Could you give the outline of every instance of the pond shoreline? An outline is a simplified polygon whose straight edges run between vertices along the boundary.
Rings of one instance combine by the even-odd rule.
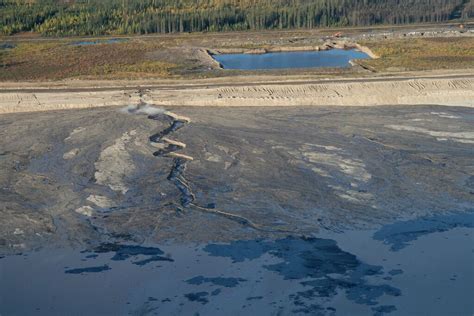
[[[261,54],[282,52],[315,51],[324,51],[334,49],[343,49],[345,50],[356,49],[367,54],[372,58],[376,59],[380,57],[373,52],[372,52],[370,48],[364,46],[357,43],[346,41],[327,41],[321,45],[311,46],[298,46],[294,47],[282,46],[272,47],[250,48],[227,48],[211,49],[207,49],[207,51],[210,55],[233,54]]]
[[[242,70],[259,71],[283,69],[293,69],[338,68],[349,68],[355,65],[352,63],[360,59],[370,59],[370,56],[356,49],[342,49],[336,48],[331,50],[319,51],[302,51],[280,52],[274,52],[262,54],[250,54],[242,53],[213,55],[214,58],[224,70]]]
[[[254,55],[262,55],[272,53],[303,52],[314,52],[327,51],[336,49],[345,50],[355,50],[366,54],[372,59],[377,59],[381,57],[377,55],[369,48],[351,41],[343,40],[338,40],[334,41],[327,41],[320,45],[312,46],[299,46],[295,47],[281,46],[270,47],[250,48],[214,48],[202,49],[203,54],[201,56],[210,68],[223,70],[224,68],[222,64],[217,60],[215,58],[216,55],[243,54]],[[351,61],[350,66],[355,66],[358,64]]]

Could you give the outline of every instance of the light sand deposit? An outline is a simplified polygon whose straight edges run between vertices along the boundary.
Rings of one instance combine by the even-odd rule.
[[[146,89],[147,102],[164,106],[335,106],[415,105],[427,104],[474,107],[474,80],[472,76],[467,75],[459,78],[445,77],[421,78],[415,79],[395,78],[371,80],[333,81],[329,82],[319,81],[301,81],[297,83],[251,83],[247,85],[243,83],[232,85],[228,83],[204,85],[157,85]],[[0,113],[7,113],[110,106],[115,106],[127,104],[137,104],[140,100],[139,92],[135,89],[129,88],[95,88],[79,90],[50,90],[40,89],[33,91],[0,92]]]
[[[236,54],[240,53],[249,54],[260,54],[280,52],[310,51],[323,51],[333,49],[356,49],[365,53],[372,58],[379,58],[371,49],[365,46],[359,44],[353,41],[348,39],[342,40],[325,40],[322,44],[318,45],[306,46],[282,46],[259,48],[248,49],[244,48],[234,48],[212,49],[206,51],[209,55],[222,54]]]

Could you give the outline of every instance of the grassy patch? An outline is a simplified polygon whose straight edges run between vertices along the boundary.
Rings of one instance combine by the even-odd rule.
[[[16,48],[0,49],[0,81],[47,80],[59,80],[69,78],[108,79],[173,78],[204,78],[252,74],[285,75],[289,74],[302,75],[341,76],[362,75],[357,69],[323,69],[285,70],[269,72],[238,72],[216,70],[212,68],[200,52],[200,48],[252,48],[294,46],[311,46],[320,45],[323,33],[316,35],[301,31],[292,32],[271,32],[261,33],[257,32],[228,34],[184,34],[156,37],[136,37],[117,42],[108,43],[104,38],[81,39],[76,38],[51,40],[14,41]],[[369,47],[382,58],[374,60],[360,60],[360,64],[380,72],[392,72],[412,70],[451,69],[459,69],[474,68],[474,39],[467,37],[453,37],[451,38],[436,38],[369,40],[361,44]],[[71,45],[81,41],[100,42],[94,45]]]
[[[374,41],[362,43],[372,49],[372,51],[381,57],[380,59],[359,61],[359,64],[372,68],[378,71],[389,71],[424,70],[447,69],[457,69],[474,68],[474,39],[466,37],[464,38],[429,38],[407,39],[389,40],[376,42]]]
[[[131,78],[138,78],[161,77],[167,77],[171,76],[171,70],[177,67],[176,64],[160,61],[144,61],[139,63],[129,64],[108,64],[97,66],[91,70],[92,77],[93,76],[116,79]]]
[[[89,77],[114,79],[114,76],[121,78],[135,78],[139,76],[148,77],[167,77],[171,75],[171,71],[176,65],[164,59],[149,60],[146,53],[161,49],[160,43],[152,42],[134,41],[109,44],[102,44],[78,46],[65,42],[30,42],[20,43],[13,49],[3,50],[0,59],[0,80],[58,80],[68,78],[74,78]]]

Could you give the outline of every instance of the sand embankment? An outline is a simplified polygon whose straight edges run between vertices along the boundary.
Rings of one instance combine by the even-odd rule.
[[[361,45],[355,42],[348,40],[327,40],[319,45],[305,46],[274,46],[255,48],[231,48],[211,49],[205,50],[209,55],[226,54],[261,54],[281,52],[311,51],[324,51],[334,49],[355,49],[361,51],[365,53],[370,57],[375,59],[379,58],[370,48]]]
[[[474,78],[468,76],[464,78],[445,78],[364,80],[323,82],[279,83],[234,84],[229,83],[225,84],[193,86],[159,86],[149,87],[146,92],[148,102],[165,106],[361,106],[429,104],[438,105],[474,107]],[[45,90],[18,92],[0,92],[0,113],[23,112],[121,105],[138,103],[140,99],[138,90],[116,88],[108,90],[99,90],[92,88],[89,90]]]
[[[413,80],[362,82],[341,83],[299,84],[232,86],[176,91],[169,90],[165,91],[150,91],[150,97],[154,103],[165,106],[187,105],[192,106],[316,106],[363,106],[431,104],[451,106],[465,106],[474,107],[474,79],[411,79]]]

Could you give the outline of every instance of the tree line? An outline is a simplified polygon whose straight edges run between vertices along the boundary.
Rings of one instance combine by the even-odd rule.
[[[363,26],[379,24],[400,24],[448,21],[452,19],[468,19],[474,17],[474,0],[253,0],[0,0],[0,33],[4,35],[33,31],[48,36],[81,35],[139,34],[160,33],[218,31],[307,28],[342,26]]]

